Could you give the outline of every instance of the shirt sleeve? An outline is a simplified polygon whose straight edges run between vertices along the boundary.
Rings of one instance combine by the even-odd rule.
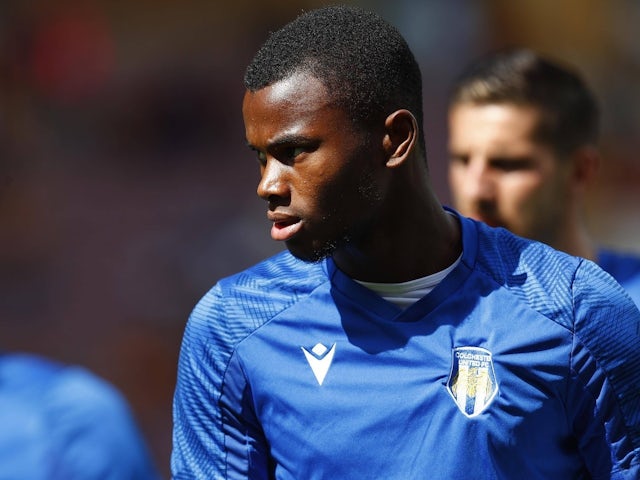
[[[250,389],[242,370],[241,362],[234,355],[235,345],[250,332],[242,328],[243,322],[237,321],[237,314],[229,305],[234,303],[228,298],[224,301],[221,287],[217,285],[198,304],[189,318],[182,343],[173,411],[174,422],[171,466],[173,478],[177,480],[196,479],[268,479],[268,448],[253,412]]]
[[[630,479],[640,478],[640,312],[615,280],[593,263],[585,261],[580,264],[573,284],[574,294],[575,334],[572,355],[572,370],[575,381],[568,398],[568,406],[578,441],[578,446],[593,478]]]

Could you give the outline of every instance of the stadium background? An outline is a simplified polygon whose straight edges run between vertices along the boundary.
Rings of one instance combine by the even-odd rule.
[[[29,351],[85,366],[117,385],[129,400],[158,464],[167,478],[171,442],[171,404],[180,339],[189,310],[215,281],[281,249],[270,240],[262,202],[254,195],[258,174],[253,154],[246,149],[240,109],[243,69],[269,31],[278,27],[302,10],[324,5],[326,1],[238,0],[231,2],[187,0],[2,1],[0,11],[0,348],[6,351]],[[593,234],[604,244],[640,253],[640,219],[637,213],[640,197],[640,46],[636,32],[640,22],[640,3],[630,0],[497,0],[363,1],[349,3],[378,11],[403,32],[423,68],[427,149],[436,189],[445,204],[449,199],[445,178],[446,164],[445,99],[449,82],[467,62],[486,51],[508,45],[525,45],[574,64],[582,70],[599,97],[604,114],[602,144],[605,159],[599,180],[590,193],[588,215]]]

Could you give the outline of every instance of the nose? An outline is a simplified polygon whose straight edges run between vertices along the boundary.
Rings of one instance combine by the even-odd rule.
[[[267,161],[261,169],[261,178],[257,188],[257,193],[259,197],[267,201],[271,200],[275,197],[286,197],[288,194],[288,189],[285,172],[286,166],[272,158],[267,158]]]
[[[495,187],[494,180],[489,167],[483,159],[471,159],[466,169],[463,191],[467,197],[476,202],[480,202],[492,200],[495,194]]]

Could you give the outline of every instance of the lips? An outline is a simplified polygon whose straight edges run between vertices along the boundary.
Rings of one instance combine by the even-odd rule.
[[[301,218],[285,215],[269,213],[268,216],[269,220],[273,222],[271,230],[271,236],[273,240],[280,241],[284,241],[288,240],[296,234],[302,227]]]

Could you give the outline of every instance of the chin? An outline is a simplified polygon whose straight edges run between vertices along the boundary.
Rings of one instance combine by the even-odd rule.
[[[331,255],[332,252],[328,251],[318,250],[312,250],[300,248],[297,246],[287,244],[287,248],[291,254],[300,260],[310,263],[316,263],[321,261]]]
[[[292,255],[301,260],[310,263],[317,263],[331,256],[336,250],[338,248],[339,242],[332,241],[317,245],[300,245],[293,241],[288,241],[286,244],[287,248]]]

